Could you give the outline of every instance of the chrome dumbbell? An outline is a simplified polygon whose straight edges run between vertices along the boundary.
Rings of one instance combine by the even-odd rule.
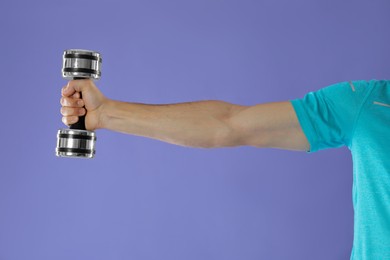
[[[56,155],[60,157],[91,158],[93,158],[95,154],[96,135],[94,131],[88,131],[85,127],[85,116],[80,116],[78,122],[72,125],[67,129],[59,129],[57,135],[57,140]],[[64,50],[63,58],[62,77],[68,80],[91,79],[98,80],[101,76],[101,69],[102,59],[100,53],[93,51],[77,49]]]

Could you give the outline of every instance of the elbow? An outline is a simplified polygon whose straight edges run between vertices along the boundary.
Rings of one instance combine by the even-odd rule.
[[[175,144],[186,147],[206,149],[218,148],[229,147],[237,146],[239,142],[237,140],[235,130],[224,124],[219,124],[219,126],[210,127],[208,130],[200,134],[199,133],[194,136],[188,136],[180,142],[176,142]]]
[[[245,146],[250,146],[260,148],[265,148],[270,147],[270,132],[267,128],[263,127],[254,127],[251,123],[244,120],[238,116],[232,116],[225,123],[226,127],[217,134],[215,140],[215,145],[218,146],[230,147]]]
[[[226,127],[223,128],[218,130],[212,137],[209,141],[202,144],[202,148],[210,149],[213,148],[218,148],[231,147],[238,146],[238,142],[236,140],[234,132],[230,128]]]
[[[218,127],[207,141],[201,144],[202,148],[215,148],[234,147],[246,145],[245,143],[245,139],[243,133],[240,128],[228,121],[223,121],[220,125],[220,127]]]

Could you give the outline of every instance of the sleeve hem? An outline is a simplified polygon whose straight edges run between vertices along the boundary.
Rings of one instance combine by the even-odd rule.
[[[318,149],[317,141],[314,134],[315,130],[312,123],[309,118],[300,100],[298,99],[290,101],[296,113],[298,120],[303,131],[305,135],[309,142],[310,148],[307,152],[309,153],[316,152]]]

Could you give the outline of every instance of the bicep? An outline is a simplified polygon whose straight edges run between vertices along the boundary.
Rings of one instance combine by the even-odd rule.
[[[288,100],[284,102],[278,102],[262,104],[247,107],[237,106],[233,111],[230,118],[229,123],[232,129],[234,129],[236,145],[246,145],[259,147],[278,148],[282,149],[308,151],[310,147],[309,143],[300,125],[294,109],[292,105]]]

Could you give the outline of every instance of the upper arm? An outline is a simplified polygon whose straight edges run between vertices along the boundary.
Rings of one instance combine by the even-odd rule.
[[[308,151],[310,147],[307,139],[301,127],[294,109],[290,101],[283,102],[279,102],[262,104],[247,107],[243,106],[238,106],[233,109],[228,123],[233,130],[234,145],[246,145],[260,147],[268,147],[295,150]]]
[[[350,146],[353,135],[353,130],[357,117],[366,97],[370,92],[370,82],[364,81],[354,81],[350,82],[341,82],[308,94],[304,98],[291,101],[263,104],[247,107],[238,106],[233,109],[229,119],[229,125],[232,130],[231,138],[233,145],[248,145],[262,147],[271,147],[295,150],[315,151],[328,148],[335,148],[345,145]]]

